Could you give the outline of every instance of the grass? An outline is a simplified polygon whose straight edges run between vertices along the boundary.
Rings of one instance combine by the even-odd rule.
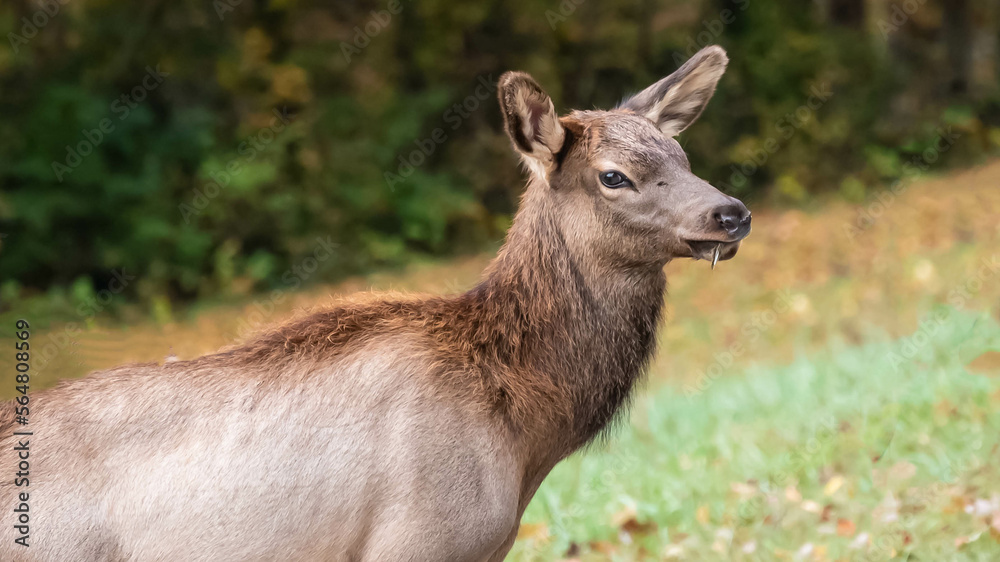
[[[1000,346],[1000,251],[1000,161],[990,165],[914,184],[880,208],[831,202],[818,211],[754,209],[754,231],[736,258],[711,272],[706,263],[683,260],[669,265],[670,292],[660,350],[632,414],[610,438],[558,465],[528,508],[511,560],[891,560],[1000,560],[1000,380],[997,376]],[[0,349],[12,349],[9,328],[16,316],[40,321],[32,334],[32,391],[99,369],[133,361],[162,361],[170,352],[185,359],[208,353],[303,312],[335,303],[339,295],[372,289],[444,293],[471,287],[492,255],[481,255],[295,291],[279,289],[280,303],[263,294],[224,304],[199,305],[167,314],[153,309],[125,322],[98,313],[49,324],[34,307],[16,307],[0,316]],[[13,354],[0,352],[0,399],[14,396]],[[873,209],[879,217],[853,229]]]
[[[996,560],[1000,546],[1000,369],[981,374],[965,368],[972,359],[1000,352],[1000,326],[986,315],[975,316],[953,310],[936,311],[943,320],[911,351],[910,339],[852,347],[836,347],[781,367],[752,367],[737,375],[716,380],[703,392],[693,395],[669,385],[640,400],[630,424],[607,441],[560,464],[542,486],[524,517],[525,525],[510,559],[653,560],[668,558],[695,560],[890,560]],[[965,512],[978,501],[982,514]]]

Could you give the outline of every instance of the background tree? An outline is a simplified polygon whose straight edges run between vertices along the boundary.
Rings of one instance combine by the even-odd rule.
[[[505,69],[529,70],[553,95],[559,107],[607,107],[673,69],[704,44],[721,44],[731,52],[732,65],[702,123],[681,137],[697,172],[740,197],[799,202],[830,192],[860,202],[871,188],[903,176],[904,166],[935,144],[945,126],[959,131],[959,140],[934,166],[973,162],[995,151],[1000,142],[996,71],[1000,26],[996,1],[981,5],[959,0],[912,2],[829,0],[824,4],[785,0],[639,0],[629,3],[529,0],[466,2],[364,0],[331,4],[314,0],[263,2],[181,0],[134,3],[123,0],[40,4],[16,0],[0,5],[0,163],[0,267],[0,296],[42,294],[69,299],[103,285],[121,268],[140,279],[127,290],[133,302],[164,302],[287,286],[286,272],[314,251],[318,237],[336,240],[337,250],[310,278],[327,280],[425,257],[483,250],[501,239],[524,181],[500,128],[492,85]],[[143,87],[144,76],[157,69],[166,77],[154,87]],[[271,130],[276,110],[290,121],[278,131]],[[100,132],[103,119],[114,129]]]

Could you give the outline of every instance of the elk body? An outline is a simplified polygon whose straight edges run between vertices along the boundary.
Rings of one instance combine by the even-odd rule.
[[[525,505],[554,465],[601,432],[624,406],[653,353],[665,288],[664,264],[673,258],[730,259],[751,227],[745,206],[694,176],[675,137],[703,111],[728,61],[722,49],[710,46],[673,73],[611,111],[575,111],[559,119],[550,99],[526,73],[506,73],[499,82],[499,97],[507,133],[532,174],[505,244],[476,287],[461,295],[418,297],[383,296],[344,304],[294,321],[236,348],[188,361],[124,366],[65,383],[32,397],[31,547],[17,546],[9,535],[0,544],[0,560],[436,560],[459,561],[502,560],[512,546]],[[16,490],[8,479],[16,470],[11,403],[0,412],[1,501],[9,517]]]

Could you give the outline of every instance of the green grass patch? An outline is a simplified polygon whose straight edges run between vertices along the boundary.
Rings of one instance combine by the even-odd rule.
[[[1000,326],[990,318],[942,308],[934,311],[910,338],[855,347],[838,346],[780,367],[751,366],[738,376],[715,379],[701,394],[686,394],[680,387],[668,386],[640,398],[629,425],[605,441],[562,462],[543,484],[525,514],[523,531],[510,559],[653,560],[667,559],[708,560],[997,560],[1000,549],[1000,373],[972,372],[966,365],[984,353],[1000,351]]]

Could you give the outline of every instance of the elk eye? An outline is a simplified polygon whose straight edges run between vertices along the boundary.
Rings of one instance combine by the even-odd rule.
[[[606,187],[613,189],[617,189],[627,187],[633,187],[633,183],[625,176],[621,173],[616,171],[607,171],[601,172],[600,177],[601,183]]]

